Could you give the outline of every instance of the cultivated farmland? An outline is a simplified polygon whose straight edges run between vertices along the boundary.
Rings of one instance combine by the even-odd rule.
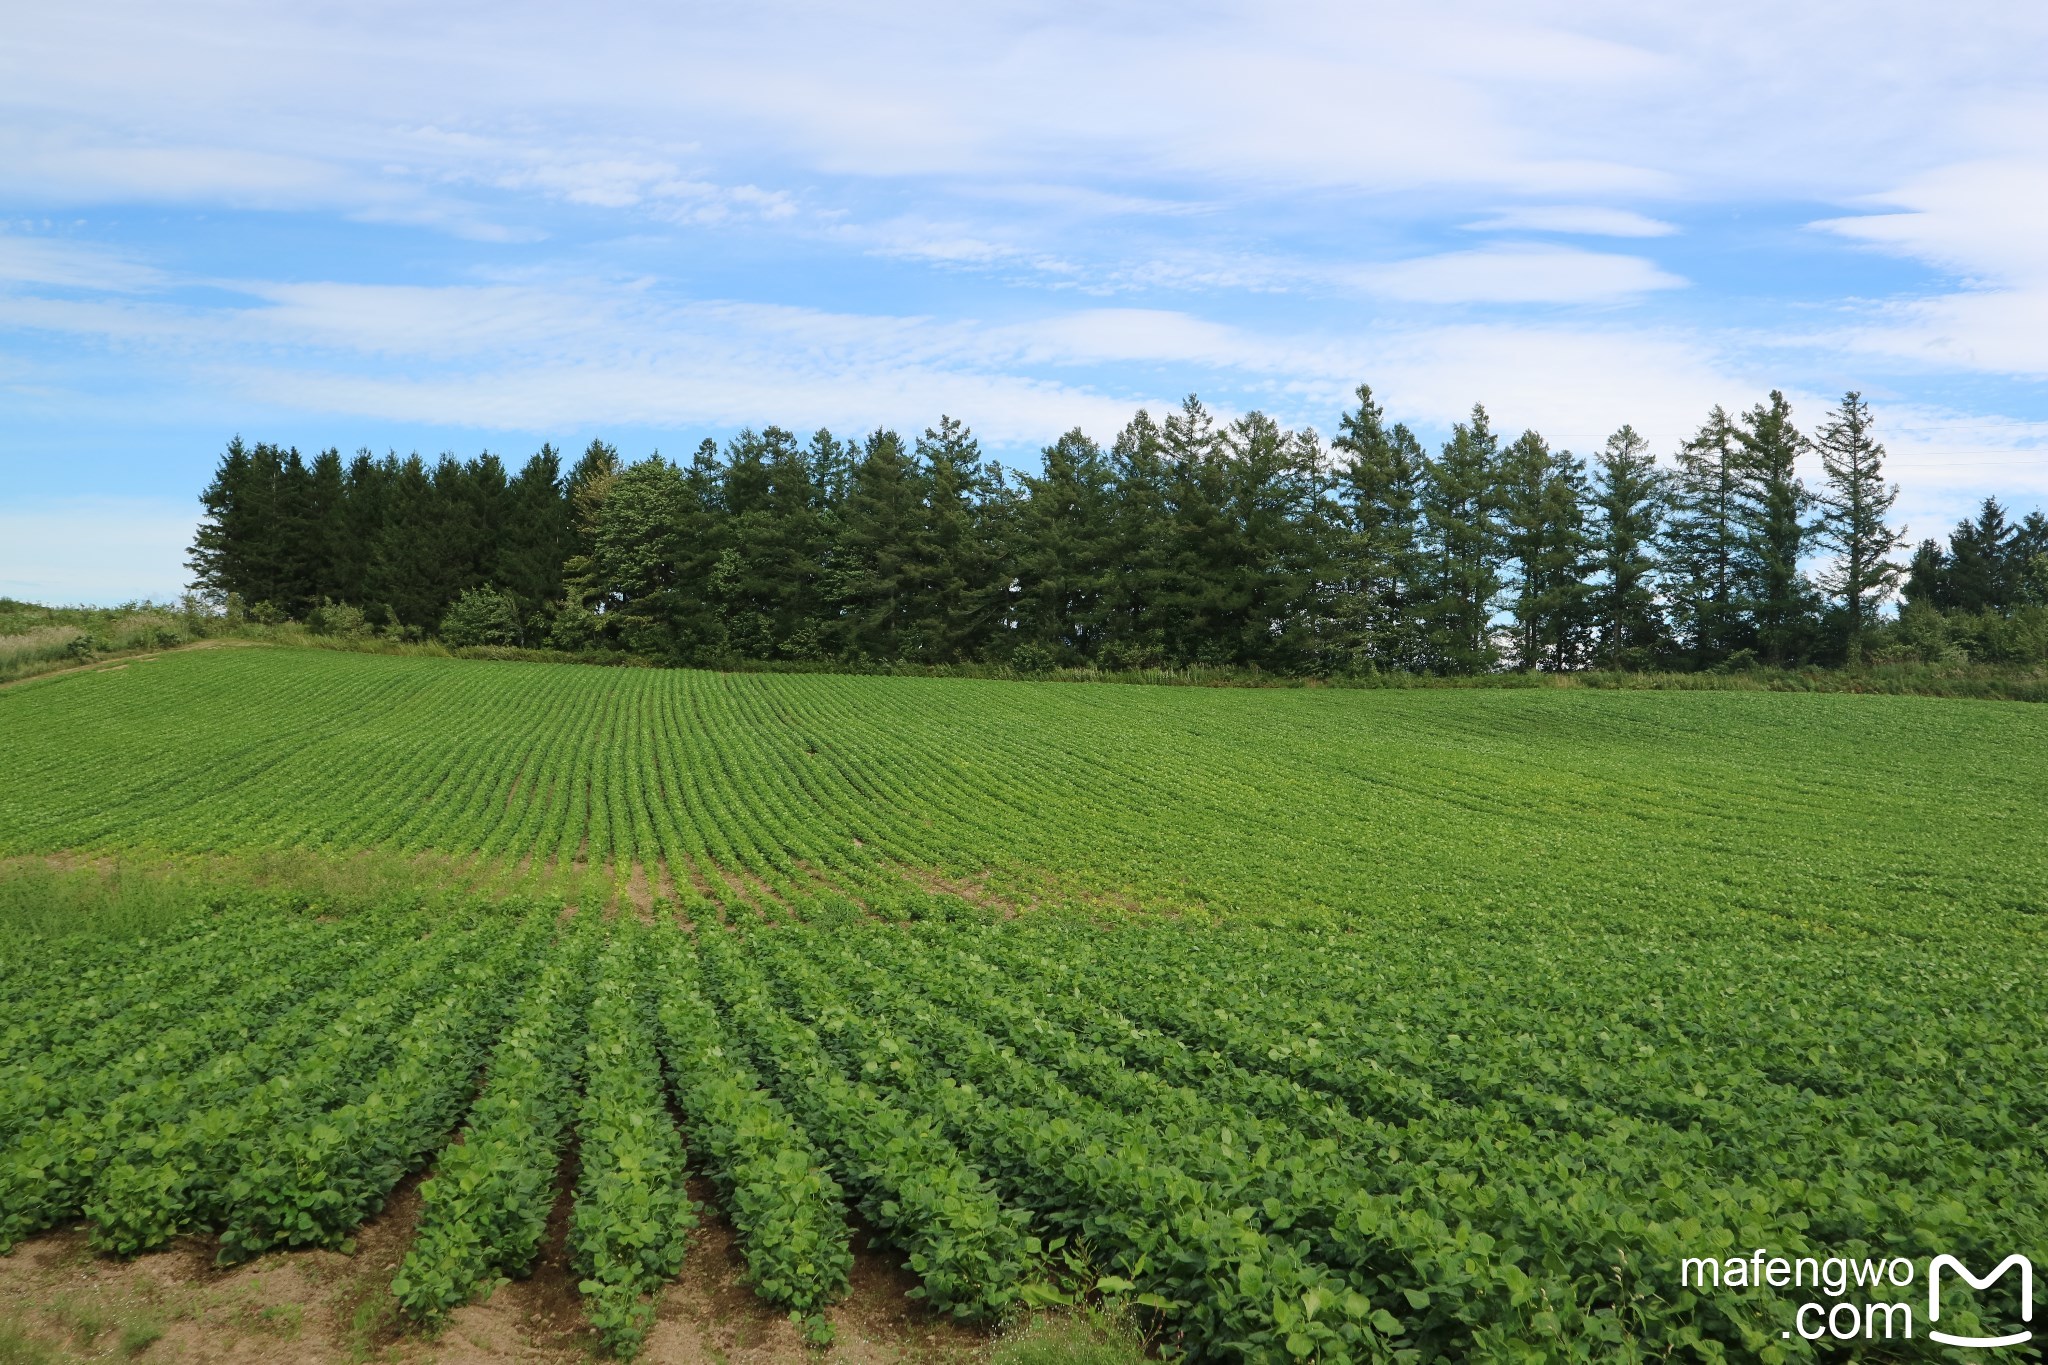
[[[1791,1255],[2047,1257],[2048,709],[1906,698],[1569,691],[1241,691],[600,669],[252,649],[181,655],[0,692],[0,854],[211,859],[283,850],[404,855],[466,893],[430,916],[400,905],[317,915],[262,896],[224,898],[149,940],[10,941],[0,972],[0,1242],[79,1222],[103,1252],[128,1257],[202,1231],[223,1260],[345,1240],[410,1171],[432,1172],[390,1290],[420,1331],[535,1259],[570,1158],[568,1253],[601,1344],[631,1354],[700,1217],[731,1224],[755,1291],[822,1341],[858,1245],[871,1236],[909,1267],[932,1314],[988,1322],[1080,1287],[1135,1306],[1165,1351],[1204,1360],[1702,1359],[1807,1353],[1773,1299],[1682,1288],[1679,1259],[1768,1248]]]

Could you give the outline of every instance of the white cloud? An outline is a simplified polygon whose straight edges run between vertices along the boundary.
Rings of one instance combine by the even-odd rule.
[[[2048,282],[2048,159],[1979,161],[1944,166],[1867,198],[1869,205],[1896,210],[1817,221],[1816,228],[1937,265],[1967,277],[1986,277],[2007,281]]]
[[[856,11],[811,0],[681,7],[612,0],[586,11],[522,0],[294,7],[235,0],[77,0],[18,9],[0,52],[0,179],[20,214],[93,216],[91,242],[50,234],[0,236],[0,325],[14,329],[12,394],[87,421],[139,373],[209,415],[295,407],[342,427],[357,418],[547,431],[572,423],[907,422],[944,407],[1007,439],[1035,443],[1076,420],[1105,435],[1140,397],[1195,387],[1326,426],[1353,381],[1370,379],[1399,414],[1441,423],[1484,398],[1502,420],[1583,448],[1624,419],[1675,441],[1712,401],[1739,404],[1822,371],[1898,382],[1893,407],[1936,407],[1910,380],[1926,370],[2048,376],[2047,8],[2017,3],[1977,6],[1968,25],[1913,0],[1669,7],[1610,0],[1228,0],[1197,6],[884,0]],[[1823,223],[1823,291],[1849,266],[1887,280],[1874,303],[1810,297],[1804,258],[1766,247],[1788,211]],[[2027,438],[1964,412],[1982,429],[1963,446],[1895,442],[1895,452],[2024,448]],[[1442,250],[1460,224],[1478,232],[1610,239],[1611,250],[1469,237]],[[1906,291],[1877,251],[1924,263],[1952,278]],[[2039,412],[2037,391],[1986,388],[1985,407]],[[362,223],[419,225],[487,246],[350,227]],[[155,255],[98,246],[111,219]],[[1974,479],[1968,457],[1926,475],[1944,488]],[[231,210],[287,214],[244,236]],[[1151,307],[1049,309],[1098,295]]]
[[[1754,389],[1698,343],[1650,329],[1472,324],[1460,327],[1392,325],[1362,333],[1246,328],[1175,310],[1087,307],[1008,324],[676,298],[643,281],[557,280],[511,285],[422,287],[323,283],[246,285],[247,306],[206,311],[143,300],[0,299],[0,322],[116,339],[247,401],[382,419],[540,432],[602,422],[731,425],[767,421],[864,427],[949,411],[966,417],[995,440],[1036,445],[1076,422],[1107,436],[1138,406],[1198,385],[1266,403],[1287,419],[1327,424],[1357,381],[1393,386],[1415,419],[1452,421],[1479,398],[1527,413],[1511,420],[1586,432],[1633,421],[1641,428]],[[1105,367],[1134,367],[1146,377],[1107,393],[1098,376]],[[365,367],[365,358],[403,361],[403,375]]]
[[[1838,338],[1851,351],[1902,358],[1943,367],[2048,377],[2048,228],[2048,160],[1963,163],[1941,168],[1869,199],[1875,205],[1899,210],[1823,220],[1815,228],[1929,264],[1956,277],[1962,287],[1952,292],[1893,302]]]
[[[1364,288],[1393,299],[1424,304],[1495,303],[1610,303],[1628,300],[1653,291],[1683,287],[1686,281],[1639,257],[1536,244],[1504,244],[1499,246],[1421,257],[1388,265],[1357,268],[1352,277]]]
[[[1933,167],[2000,124],[1994,106],[2033,94],[2048,38],[2037,9],[2022,4],[1979,8],[1966,30],[1906,3],[1664,7],[1606,4],[1228,2],[1204,7],[882,4],[858,11],[806,2],[719,8],[614,4],[576,16],[539,3],[277,7],[241,0],[203,0],[171,12],[132,0],[82,0],[18,14],[0,58],[0,106],[10,111],[0,165],[17,191],[80,201],[161,199],[285,205],[346,202],[376,214],[447,175],[598,207],[639,208],[672,167],[685,179],[789,189],[719,167],[776,164],[791,177],[949,177],[972,195],[998,185],[1039,185],[1108,202],[1243,201],[1245,192],[1335,188],[1372,195],[1429,187],[1476,187],[1536,196],[1616,192],[1692,198],[1731,186],[1834,197],[1870,192],[1870,166]]]
[[[32,237],[0,231],[0,287],[26,285],[104,291],[131,291],[158,287],[166,281],[164,273],[127,253],[92,244],[45,237]]]
[[[1483,220],[1465,224],[1467,230],[1480,231],[1527,230],[1565,234],[1636,238],[1650,238],[1671,235],[1678,229],[1672,224],[1634,211],[1594,206],[1524,206],[1499,212]]]

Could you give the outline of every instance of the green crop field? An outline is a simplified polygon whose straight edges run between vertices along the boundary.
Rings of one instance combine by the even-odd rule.
[[[401,903],[319,914],[277,896],[220,896],[144,939],[11,933],[0,961],[0,1244],[75,1222],[115,1256],[210,1231],[224,1260],[345,1239],[410,1171],[432,1171],[392,1292],[423,1330],[536,1258],[565,1151],[577,1165],[568,1243],[591,1324],[609,1350],[631,1355],[699,1217],[683,1181],[705,1175],[760,1294],[820,1336],[867,1234],[910,1266],[932,1311],[981,1322],[1083,1290],[1132,1307],[1163,1352],[1201,1360],[1438,1361],[1813,1358],[1844,1347],[1791,1334],[1791,1293],[1682,1285],[1680,1261],[1693,1257],[2048,1259],[2048,707],[1924,699],[1733,692],[1227,690],[609,669],[249,648],[192,652],[0,690],[0,854],[12,860],[397,855],[464,891],[429,914]],[[1938,1351],[1922,1334],[1858,1349],[1885,1359]],[[1965,1292],[1939,1325],[1968,1333],[1977,1307]]]

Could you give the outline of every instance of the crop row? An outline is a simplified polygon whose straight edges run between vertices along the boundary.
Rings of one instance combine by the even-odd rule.
[[[10,744],[0,748],[0,852],[310,848],[482,854],[495,866],[644,868],[686,905],[809,907],[840,895],[890,916],[958,911],[903,869],[976,878],[1007,899],[1128,901],[1266,921],[1452,914],[1451,930],[1532,908],[1576,922],[1823,917],[1869,930],[1903,913],[1962,953],[2006,912],[2037,908],[2048,867],[2039,766],[2009,760],[2048,739],[2035,712],[1900,699],[1746,694],[1160,692],[905,679],[607,670],[251,650],[187,656],[6,695]]]
[[[423,1329],[533,1267],[553,1210],[568,1200],[569,1254],[599,1341],[622,1357],[641,1347],[697,1217],[684,1181],[707,1176],[758,1294],[823,1343],[849,1276],[855,1219],[906,1264],[932,1312],[995,1321],[1052,1295],[1044,1249],[1056,1241],[1092,1270],[1081,1286],[1133,1304],[1168,1351],[1195,1360],[1444,1361],[1801,1354],[1766,1300],[1694,1295],[1675,1279],[1680,1258],[1763,1245],[1791,1254],[1922,1257],[1937,1246],[1976,1264],[2006,1246],[2039,1257],[2048,1214],[2040,1091],[1997,1079],[2045,1072],[2042,1043],[2014,1021],[2045,1003],[2026,965],[1927,966],[1903,946],[1867,941],[1848,954],[1804,935],[1689,955],[1616,936],[1604,974],[1509,928],[1451,962],[1427,934],[1350,934],[1052,914],[883,921],[819,894],[808,916],[682,922],[471,906],[426,925],[413,912],[369,912],[332,921],[229,910],[161,943],[82,953],[90,994],[27,988],[0,1081],[0,1239],[82,1217],[100,1251],[135,1255],[187,1233],[214,1233],[224,1262],[280,1247],[341,1244],[408,1172],[429,1167],[418,1231],[391,1287]],[[1741,988],[1761,963],[1780,984],[1766,1003]],[[1890,1007],[1901,991],[1946,1008],[1914,1019]]]

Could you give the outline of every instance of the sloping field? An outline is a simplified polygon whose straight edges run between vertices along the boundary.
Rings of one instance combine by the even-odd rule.
[[[0,852],[366,847],[485,856],[511,863],[664,869],[684,897],[697,881],[801,899],[822,884],[886,897],[904,869],[983,876],[1013,891],[1068,887],[1090,895],[1254,915],[1486,909],[1596,915],[1781,910],[1803,919],[1876,911],[1887,924],[1956,910],[2048,912],[2048,709],[1892,698],[1728,693],[1249,691],[599,669],[251,649],[187,655],[0,692]]]
[[[444,861],[497,892],[624,887],[613,916],[495,899],[427,922],[393,909],[319,921],[254,902],[223,907],[152,946],[15,944],[0,965],[0,1241],[78,1220],[114,1255],[211,1230],[224,1257],[343,1239],[410,1170],[434,1170],[394,1292],[423,1325],[534,1259],[565,1151],[579,1170],[569,1242],[591,1322],[611,1348],[630,1353],[682,1251],[685,1175],[708,1175],[761,1295],[821,1331],[857,1222],[906,1260],[933,1308],[970,1320],[998,1316],[1047,1293],[1051,1240],[1086,1254],[1086,1282],[1141,1306],[1163,1350],[1208,1360],[1803,1359],[1801,1299],[1912,1302],[1921,1330],[1879,1353],[1926,1351],[1926,1289],[1712,1288],[1680,1283],[1684,1257],[1960,1258],[1980,1272],[2014,1251],[2048,1259],[2048,708],[1910,699],[1733,693],[1227,691],[613,670],[256,650],[187,655],[0,692],[0,854],[388,850]],[[1993,1331],[2003,1302],[1962,1292],[1939,1326]]]

